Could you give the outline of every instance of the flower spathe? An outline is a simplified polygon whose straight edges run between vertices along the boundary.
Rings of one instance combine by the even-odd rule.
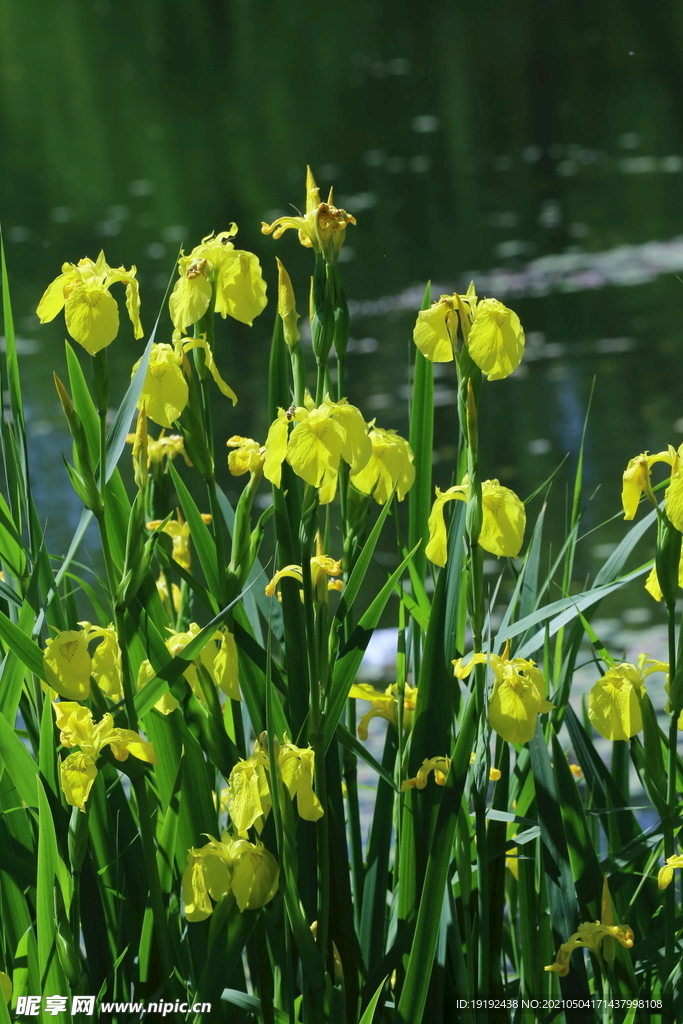
[[[588,713],[590,721],[598,733],[610,741],[621,740],[627,741],[642,729],[641,698],[645,693],[644,680],[654,672],[668,673],[669,665],[641,652],[638,659],[638,664],[626,663],[611,666],[604,675],[591,689],[588,700]]]
[[[497,556],[516,557],[520,550],[523,542],[526,520],[524,504],[513,491],[500,485],[497,479],[482,482],[482,503],[483,515],[479,543],[483,549]],[[443,491],[436,487],[436,498],[428,520],[429,538],[425,551],[426,555],[434,564],[443,567],[447,560],[447,532],[444,517],[444,505],[451,500],[469,501],[469,485],[466,477],[462,484],[451,487]]]
[[[126,307],[134,329],[134,338],[139,339],[143,334],[140,318],[140,298],[135,265],[128,270],[123,267],[111,268],[106,262],[104,253],[100,252],[96,262],[86,257],[77,264],[63,263],[61,274],[50,284],[43,295],[37,308],[37,314],[42,324],[51,321],[64,309],[67,330],[72,338],[84,347],[89,354],[94,355],[113,342],[119,331],[119,314],[117,302],[110,293],[111,286],[118,282],[126,284]]]
[[[300,244],[321,253],[328,263],[335,262],[344,239],[347,225],[356,223],[355,218],[344,210],[333,206],[333,190],[331,189],[326,203],[321,202],[319,190],[310,168],[307,166],[305,215],[295,216],[284,216],[277,219],[270,225],[262,221],[261,229],[263,234],[271,234],[277,239],[289,228],[297,230]]]
[[[148,417],[165,429],[170,429],[186,407],[189,399],[189,388],[183,368],[189,370],[184,357],[190,350],[198,348],[203,350],[206,366],[222,394],[236,404],[237,396],[222,378],[214,361],[211,349],[204,337],[182,339],[179,335],[174,337],[173,346],[166,343],[154,343],[150,353],[146,373],[137,407],[145,410]],[[132,375],[137,371],[139,361],[133,367]]]
[[[232,892],[241,913],[246,909],[258,909],[270,901],[277,891],[279,880],[279,867],[273,855],[258,841],[253,844],[243,839],[234,839],[227,831],[223,831],[220,842],[208,834],[209,843],[198,849],[193,848],[188,851],[188,864],[182,877],[182,891],[186,918],[190,923],[204,920],[213,913],[213,901],[217,901],[224,895]]]
[[[605,937],[615,938],[624,948],[631,948],[634,943],[634,937],[632,929],[627,925],[602,925],[599,920],[594,923],[588,922],[580,924],[577,931],[564,943],[560,946],[554,963],[544,968],[545,971],[557,973],[560,977],[565,977],[569,972],[571,955],[575,948],[588,947],[594,954],[599,954],[601,945]]]
[[[535,733],[537,714],[550,712],[555,706],[547,700],[547,685],[544,677],[533,661],[520,658],[509,658],[509,650],[507,645],[502,655],[475,653],[464,667],[462,658],[453,662],[455,677],[461,679],[467,678],[476,664],[490,663],[494,676],[494,684],[489,704],[488,719],[491,726],[504,740],[513,743],[525,743],[532,739]]]
[[[311,486],[320,488],[320,504],[326,504],[333,500],[336,490],[339,466],[342,459],[348,463],[354,475],[363,469],[372,455],[372,443],[367,433],[367,426],[359,410],[344,399],[334,403],[328,396],[318,408],[307,393],[304,405],[286,411],[280,408],[276,420],[271,424],[265,444],[264,476],[277,487],[281,486],[282,463],[286,460],[292,467],[295,473]]]
[[[357,683],[351,687],[348,697],[371,702],[371,708],[360,718],[357,728],[358,737],[362,740],[368,740],[368,722],[375,717],[381,717],[387,720],[398,730],[399,707],[398,694],[398,684],[394,683],[388,686],[384,692],[377,690],[369,684]],[[403,728],[406,733],[410,732],[413,722],[417,698],[418,688],[405,683],[403,701]]]
[[[401,502],[414,483],[415,477],[415,468],[413,464],[413,452],[408,442],[393,430],[386,430],[372,426],[368,434],[372,447],[371,455],[366,465],[358,472],[350,475],[350,481],[357,490],[371,497],[380,504],[385,504],[391,496],[395,486],[398,499]]]
[[[60,731],[60,741],[66,748],[79,747],[79,751],[69,755],[60,765],[61,785],[68,803],[79,808],[83,811],[97,773],[96,761],[105,746],[110,746],[116,760],[123,761],[131,754],[141,760],[155,764],[156,760],[152,745],[134,731],[115,727],[111,715],[106,713],[96,725],[91,711],[80,703],[60,701],[53,703],[56,724]]]
[[[188,256],[182,255],[178,262],[179,279],[175,285],[169,301],[171,318],[177,330],[182,331],[201,320],[210,307],[213,289],[215,289],[215,311],[224,318],[228,315],[250,326],[267,305],[266,288],[258,258],[253,253],[235,249],[231,239],[238,231],[234,222],[228,231],[208,235]]]

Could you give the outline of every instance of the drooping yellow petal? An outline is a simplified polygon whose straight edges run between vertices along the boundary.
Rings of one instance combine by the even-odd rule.
[[[90,355],[94,355],[113,342],[119,331],[119,315],[117,303],[106,288],[97,282],[81,284],[73,290],[67,299],[65,306],[65,315],[67,329],[72,338],[83,346]]]
[[[516,557],[523,543],[526,519],[524,504],[513,491],[500,485],[497,480],[489,480],[482,483],[482,495],[483,517],[479,542],[484,549],[497,556]]]
[[[372,443],[368,435],[367,425],[359,409],[348,403],[345,398],[337,402],[327,401],[319,408],[327,410],[328,414],[341,426],[343,433],[343,441],[342,456],[349,465],[353,473],[359,472],[368,462],[372,454]]]
[[[60,771],[60,777],[62,788],[68,804],[84,810],[93,783],[97,775],[97,770],[93,758],[80,751],[69,755],[61,762]]]
[[[271,900],[277,891],[279,879],[279,866],[273,855],[260,842],[254,843],[236,843],[236,852],[239,856],[232,879],[232,890],[241,913],[246,909],[256,910],[262,907]]]
[[[546,699],[547,687],[544,676],[532,661],[519,658],[510,659],[503,657],[491,656],[491,666],[494,670],[495,680],[488,711],[488,718],[492,728],[506,741],[514,743],[527,743],[534,737],[537,715],[551,711],[554,706]]]
[[[683,856],[678,854],[668,857],[665,864],[660,870],[658,874],[658,889],[666,889],[673,879],[674,869],[683,869]]]
[[[336,472],[345,444],[345,437],[342,428],[329,414],[324,408],[312,410],[306,419],[296,425],[289,440],[288,451],[288,460],[297,474],[308,483],[315,487],[319,486],[325,473]]]
[[[111,748],[115,758],[120,761],[126,760],[130,754],[143,761],[154,764],[158,763],[151,742],[145,741],[136,731],[120,728],[114,728],[111,732],[107,742]]]
[[[156,677],[156,673],[148,659],[146,659],[141,663],[138,673],[136,684],[138,690],[141,689]],[[171,714],[180,704],[169,690],[154,704],[155,709],[164,715]]]
[[[355,489],[373,497],[379,504],[385,504],[396,485],[397,500],[402,501],[415,480],[415,469],[413,463],[413,454],[408,442],[392,430],[387,431],[380,428],[372,428],[368,434],[372,445],[372,455],[363,469],[349,477]]]
[[[188,853],[188,865],[183,873],[182,882],[182,891],[186,919],[191,922],[198,922],[204,920],[212,914],[213,906],[209,897],[205,872],[204,858],[196,850],[192,849]],[[225,875],[229,875],[225,866]]]
[[[314,765],[314,752],[312,748],[299,748],[291,744],[286,744],[280,750],[278,760],[278,768],[283,782],[286,786],[292,801],[296,796],[298,813],[304,820],[315,821],[322,817],[324,812],[321,804],[313,789]]]
[[[667,516],[672,524],[679,532],[683,532],[683,471],[679,468],[677,472],[672,474],[671,481],[665,492],[664,506]]]
[[[216,295],[216,312],[221,314],[224,318],[228,315],[252,327],[254,319],[263,311],[267,303],[266,285],[263,279],[259,260],[253,253],[233,249],[232,258],[224,260],[219,273]]]
[[[226,629],[222,634],[222,639],[220,648],[214,662],[214,677],[217,684],[230,699],[241,700],[239,687],[239,664],[238,653],[235,638],[231,632]]]
[[[520,364],[524,349],[524,333],[517,314],[495,299],[486,299],[477,303],[468,341],[468,347],[471,358],[487,376],[488,380],[498,380],[509,376]]]
[[[270,426],[265,444],[265,457],[263,467],[264,477],[275,486],[281,488],[282,464],[287,456],[287,448],[289,421],[286,411],[279,407],[277,418]]]
[[[48,286],[39,303],[36,312],[42,324],[53,320],[63,308],[66,300],[65,293],[65,287],[71,282],[78,279],[78,274],[72,269],[60,275]],[[70,263],[64,266],[71,267]]]
[[[454,359],[453,351],[457,322],[450,297],[442,296],[440,300],[428,309],[419,312],[413,335],[413,339],[420,352],[428,359],[433,362],[450,362]]]
[[[88,651],[85,633],[81,631],[62,631],[53,639],[47,639],[43,658],[43,662],[48,684],[61,696],[74,700],[85,700],[90,694],[90,676],[92,668],[92,661]]]
[[[191,277],[184,273],[176,283],[169,300],[169,310],[174,327],[182,332],[195,323],[199,322],[209,307],[212,292],[211,285],[206,276],[202,272],[191,273]]]
[[[222,394],[231,399],[234,406],[237,402],[237,397],[233,390],[226,383],[222,378],[215,363],[211,349],[204,337],[199,337],[192,339],[188,339],[182,342],[183,351],[187,352],[194,348],[198,348],[202,349],[204,353],[206,366]]]
[[[642,717],[640,705],[640,699],[643,687],[627,677],[623,665],[610,667],[605,675],[594,685],[589,694],[588,707],[589,719],[598,733],[610,741],[621,740],[628,740],[642,729]]]
[[[138,403],[138,410],[144,405],[148,417],[168,430],[186,407],[189,397],[188,386],[180,365],[180,357],[172,346],[164,343],[159,343],[152,346],[147,371]],[[138,368],[136,362],[132,373]]]
[[[261,788],[259,774],[265,775],[263,766],[255,763],[251,760],[239,760],[232,770],[228,781],[229,793],[229,814],[240,836],[246,837],[249,829],[264,815],[264,808],[261,798]]]
[[[454,500],[467,500],[467,485],[458,485],[443,491],[436,487],[436,499],[432,507],[428,521],[429,539],[425,549],[426,557],[436,565],[445,567],[447,559],[447,532],[444,517],[444,505],[448,502]]]

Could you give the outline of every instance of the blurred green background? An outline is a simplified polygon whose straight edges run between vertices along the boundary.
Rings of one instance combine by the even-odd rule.
[[[261,235],[259,224],[304,203],[304,166],[310,162],[323,189],[334,183],[338,204],[355,213],[359,224],[347,232],[343,271],[353,315],[348,397],[381,426],[407,430],[412,325],[426,279],[449,292],[475,278],[479,294],[499,297],[518,312],[527,331],[528,357],[512,379],[485,388],[483,475],[499,478],[526,498],[568,453],[574,464],[593,379],[596,389],[588,428],[587,495],[598,489],[585,514],[587,530],[618,511],[621,472],[630,456],[683,440],[681,309],[683,305],[683,95],[680,88],[683,6],[672,2],[557,0],[422,0],[347,0],[342,4],[304,0],[59,0],[0,0],[0,206],[21,349],[38,501],[57,552],[65,546],[80,514],[59,455],[70,448],[50,375],[64,368],[63,319],[39,328],[34,306],[63,263],[105,250],[109,264],[138,265],[145,330],[152,328],[180,246],[191,248],[206,234],[238,222],[238,246],[259,254],[272,301],[251,329],[230,321],[218,324],[216,361],[241,399],[235,410],[222,399],[216,421],[219,440],[235,432],[265,439],[265,369],[274,312],[276,254],[285,262],[305,311],[311,258],[290,231],[279,242]],[[452,479],[455,425],[453,367],[444,364],[438,371],[434,482],[444,488]],[[119,397],[142,347],[126,322],[110,351]],[[583,546],[581,572],[593,571],[624,527],[619,521]],[[560,474],[554,491],[561,514],[566,478]],[[238,489],[224,467],[221,483],[234,498]],[[170,322],[164,311],[158,340],[169,340]]]

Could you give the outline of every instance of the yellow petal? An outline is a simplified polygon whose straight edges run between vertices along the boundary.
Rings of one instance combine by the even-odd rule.
[[[252,327],[254,318],[261,313],[267,304],[266,287],[262,274],[259,259],[252,253],[234,249],[232,259],[226,259],[222,264],[217,284],[216,301],[216,311],[224,317],[228,315]]]
[[[526,518],[524,504],[513,491],[500,485],[496,479],[482,483],[483,521],[479,541],[484,549],[497,556],[516,557],[523,543]]]
[[[179,278],[175,285],[169,301],[169,308],[172,321],[177,330],[183,331],[193,324],[199,322],[206,312],[210,303],[212,291],[210,282],[203,273],[198,273],[194,276],[188,277],[184,275]]]
[[[446,502],[453,500],[467,500],[466,493],[466,487],[461,484],[450,488],[443,492],[436,488],[436,500],[433,505],[428,521],[429,539],[425,549],[426,557],[436,565],[444,567],[447,561],[447,532],[444,517],[444,511],[443,507]]]
[[[106,630],[102,630],[103,638],[93,653],[91,672],[100,688],[113,700],[120,700],[123,696],[121,653],[115,631],[112,626]]]
[[[230,699],[241,700],[239,685],[239,670],[238,653],[234,636],[226,629],[222,636],[222,642],[214,663],[214,676],[217,684]]]
[[[485,299],[477,304],[474,318],[469,335],[468,346],[470,356],[491,381],[508,377],[520,364],[524,349],[524,334],[518,316],[496,299]]]
[[[620,672],[619,668],[614,667],[609,669],[603,678],[594,685],[589,694],[588,707],[589,718],[595,729],[605,738],[611,741],[620,740],[628,740],[642,729],[642,718],[638,688]]]
[[[449,329],[455,333],[455,315],[449,302],[442,299],[430,308],[419,312],[413,335],[413,339],[417,347],[426,358],[434,362],[448,362],[453,360],[453,344]]]
[[[195,856],[195,851],[191,850],[188,855],[189,862],[183,874],[182,885],[183,898],[186,919],[191,922],[198,922],[204,920],[212,914],[213,907],[208,893],[204,869],[204,858],[200,856]]]
[[[81,284],[73,290],[66,301],[65,314],[67,329],[72,338],[83,346],[91,356],[108,346],[116,338],[119,327],[119,316],[117,303],[104,286],[94,282]]]
[[[80,751],[69,755],[61,764],[60,769],[61,784],[68,804],[83,809],[93,783],[97,775],[97,769],[92,758]]]
[[[666,490],[664,503],[666,513],[670,521],[678,531],[683,532],[683,472],[680,471],[672,476],[671,481]]]
[[[360,411],[344,399],[338,403],[327,402],[320,408],[327,410],[329,415],[341,426],[343,433],[343,446],[341,454],[344,459],[350,466],[353,473],[360,471],[368,462],[372,454],[372,443],[368,435],[367,426]]]
[[[203,336],[195,339],[183,341],[183,348],[185,352],[195,348],[201,348],[204,352],[206,366],[222,394],[232,400],[234,406],[237,402],[237,397],[233,390],[228,386],[222,378],[215,363],[211,349]]]
[[[275,486],[281,488],[282,465],[287,453],[287,448],[289,421],[284,410],[279,408],[277,418],[270,426],[265,444],[266,451],[263,468],[264,477]]]
[[[279,879],[279,867],[273,855],[261,844],[244,843],[240,845],[242,852],[235,868],[232,880],[232,890],[241,913],[246,909],[258,909],[270,901],[277,891]]]
[[[241,760],[233,767],[228,781],[229,789],[229,810],[230,816],[240,836],[246,836],[249,830],[264,813],[264,808],[261,801],[259,771],[263,773],[264,769],[250,761]]]
[[[148,417],[168,430],[186,407],[189,397],[188,386],[179,363],[179,358],[171,345],[163,344],[153,344],[149,359],[148,367],[138,404],[138,410],[144,405]]]
[[[61,696],[74,700],[85,700],[90,694],[90,677],[92,663],[83,631],[62,631],[53,639],[47,639],[43,659],[47,683]]]
[[[169,690],[154,704],[155,709],[165,716],[172,713],[180,704]],[[138,673],[136,684],[139,691],[156,677],[156,673],[149,661],[146,659],[141,663]]]
[[[322,408],[313,410],[305,420],[297,424],[290,437],[288,448],[288,460],[297,474],[308,483],[315,487],[319,486],[326,472],[333,473],[337,471],[345,440],[344,433],[341,426]]]
[[[39,303],[36,312],[42,324],[53,320],[63,308],[65,303],[65,286],[74,280],[78,280],[78,274],[72,270],[59,276],[48,286]]]
[[[130,753],[140,760],[154,764],[158,763],[151,743],[146,741],[135,731],[121,728],[112,729],[108,742],[117,760],[126,760]]]

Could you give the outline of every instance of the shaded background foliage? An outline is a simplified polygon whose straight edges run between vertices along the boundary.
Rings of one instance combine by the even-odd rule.
[[[30,428],[39,461],[38,502],[52,516],[55,545],[61,544],[60,518],[72,526],[78,511],[62,472],[59,452],[68,446],[45,366],[62,366],[62,323],[38,329],[34,305],[62,262],[105,249],[109,263],[139,266],[145,328],[150,329],[180,246],[237,221],[239,245],[258,253],[274,296],[274,254],[283,258],[297,287],[299,310],[306,307],[308,257],[291,234],[278,243],[260,235],[258,223],[303,202],[303,170],[307,161],[359,220],[349,233],[344,273],[349,297],[371,301],[432,279],[450,288],[466,284],[471,269],[520,272],[523,294],[501,295],[519,312],[537,358],[489,394],[483,429],[485,470],[527,496],[567,452],[576,453],[593,375],[598,379],[586,476],[589,488],[604,485],[587,513],[589,526],[615,512],[621,465],[634,452],[680,440],[683,410],[679,368],[681,284],[674,273],[647,274],[640,248],[613,285],[571,284],[534,296],[522,284],[531,262],[550,254],[602,254],[619,265],[621,246],[672,240],[683,231],[683,114],[679,83],[683,12],[672,2],[645,9],[634,0],[489,3],[435,0],[420,3],[351,0],[344,4],[250,0],[148,0],[143,4],[105,0],[33,0],[24,4],[0,1],[0,207],[25,358]],[[383,426],[405,430],[412,313],[396,302],[380,315],[354,317],[349,397]],[[251,329],[231,323],[219,331],[218,364],[241,398],[235,411],[226,404],[216,427],[221,438],[235,432],[264,437],[266,426],[261,377],[274,311],[272,305]],[[435,482],[445,487],[453,470],[453,374],[446,366],[437,388]],[[110,352],[121,389],[140,350],[127,325]],[[583,571],[595,568],[587,551]]]

